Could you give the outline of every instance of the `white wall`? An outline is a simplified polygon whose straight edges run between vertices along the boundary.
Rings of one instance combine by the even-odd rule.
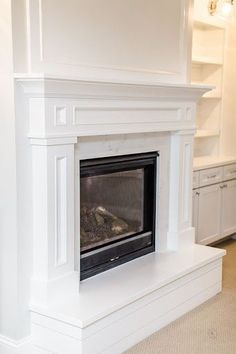
[[[17,232],[16,203],[16,164],[15,141],[14,92],[12,52],[11,25],[11,2],[7,0],[1,0],[0,3],[0,64],[0,159],[1,163],[0,184],[0,333],[7,336],[16,337],[17,325],[17,298],[18,294],[17,287]]]
[[[223,98],[223,114],[222,137],[222,143],[221,150],[223,154],[228,155],[236,155],[236,64],[236,25],[235,21],[231,23],[228,30],[226,51],[225,56],[225,70],[224,75]]]
[[[228,15],[224,14],[224,11],[222,10],[225,0],[217,0],[217,6],[214,15],[210,15],[209,10],[208,12],[209,1],[211,0],[194,0],[194,6],[195,18],[201,19],[206,21],[209,22],[213,21],[213,24],[216,19],[226,20],[227,22],[228,18]]]
[[[27,0],[12,0],[12,25],[13,47],[13,54],[14,72],[27,72],[28,68],[27,40],[27,6],[26,4]]]
[[[32,246],[31,217],[31,197],[30,178],[31,174],[30,155],[31,154],[28,136],[28,123],[24,116],[15,115],[15,107],[20,108],[16,105],[22,104],[21,98],[14,95],[14,81],[13,74],[14,68],[12,34],[12,15],[11,2],[7,0],[0,0],[0,79],[0,159],[1,163],[0,184],[0,304],[0,334],[13,339],[17,340],[28,335],[30,327],[28,305],[29,305],[30,279],[32,267],[31,261],[32,257],[31,246]]]

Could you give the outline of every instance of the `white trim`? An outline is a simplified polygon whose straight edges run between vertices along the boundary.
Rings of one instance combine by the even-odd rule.
[[[68,229],[67,225],[68,221],[67,212],[67,198],[68,200],[67,191],[67,156],[63,155],[58,155],[60,156],[55,156],[55,267],[58,267],[67,263],[67,244],[68,234],[67,229]]]
[[[4,336],[0,334],[0,353],[3,354],[31,354],[33,353],[32,350],[33,349],[32,344],[32,337],[27,337],[21,340],[15,340],[11,338]]]
[[[69,136],[64,135],[66,136],[58,136],[52,137],[54,136],[43,138],[45,137],[39,136],[40,137],[35,136],[34,138],[30,138],[31,145],[46,146],[65,145],[75,144],[77,141],[77,137],[72,136],[72,138],[69,134]]]

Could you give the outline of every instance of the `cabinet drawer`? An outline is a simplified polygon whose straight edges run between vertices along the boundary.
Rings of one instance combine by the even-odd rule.
[[[236,164],[230,164],[232,165],[228,165],[224,166],[223,171],[223,179],[226,180],[232,179],[236,178]]]
[[[216,168],[212,168],[200,171],[200,184],[201,188],[203,186],[210,185],[216,183],[218,183],[222,181],[223,174],[223,170],[222,167],[218,167]]]
[[[195,171],[197,172],[193,172],[193,189],[200,187],[199,186],[199,171]]]

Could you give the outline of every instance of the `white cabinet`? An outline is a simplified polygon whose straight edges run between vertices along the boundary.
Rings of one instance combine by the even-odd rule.
[[[229,164],[231,165],[224,166],[223,171],[223,176],[224,180],[227,180],[236,179],[236,165],[235,163],[233,164]]]
[[[236,179],[225,180],[229,175],[229,171],[235,171],[235,165],[232,164],[215,168],[211,168],[195,172],[195,180],[193,194],[193,226],[195,227],[196,235],[196,243],[204,244],[205,245],[209,244],[236,233]],[[199,174],[199,184],[196,183],[196,174]]]
[[[229,181],[223,184],[222,195],[222,229],[221,234],[222,232],[222,237],[232,234],[236,232],[236,178],[235,180]]]
[[[200,171],[199,183],[200,187],[208,185],[210,185],[218,183],[222,181],[222,168],[220,167],[215,167],[217,168],[212,168]]]
[[[199,189],[198,203],[197,234],[197,243],[206,244],[219,240],[221,237],[221,232],[220,228],[221,222],[221,189],[219,184],[208,186]]]

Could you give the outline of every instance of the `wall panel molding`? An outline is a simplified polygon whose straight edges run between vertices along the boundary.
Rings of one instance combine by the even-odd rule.
[[[93,15],[92,2],[81,0],[77,3],[70,0],[62,16],[63,8],[58,4],[54,6],[53,1],[43,0],[28,1],[28,20],[30,63],[31,72],[63,73],[67,75],[73,75],[83,79],[91,79],[111,81],[134,82],[187,82],[188,58],[190,42],[189,37],[190,27],[188,23],[190,0],[180,0],[176,3],[171,5],[160,1],[158,4],[152,0],[148,4],[136,3],[130,0],[123,7],[116,1],[112,4],[106,4],[106,10],[102,11],[100,5],[97,10],[97,16]],[[140,26],[148,29],[146,34],[142,30],[143,36],[137,32],[138,41],[135,33],[133,34],[135,42],[130,38],[130,43],[121,47],[116,56],[117,64],[113,62],[112,52],[117,50],[111,46],[115,43],[116,32],[114,32],[114,41],[108,36],[109,32],[105,30],[110,20],[106,12],[110,11],[111,21],[114,14],[113,23],[117,20],[114,12],[123,12],[123,21],[130,22],[132,33],[132,27],[138,31]],[[166,21],[155,20],[154,14],[163,11],[161,18],[168,18],[173,11],[176,16],[170,21],[172,34],[168,33],[166,39],[164,32],[168,32],[168,27],[165,23]],[[95,27],[93,32],[95,36],[104,36],[104,40],[99,37],[95,40],[89,31],[89,27],[85,20],[87,15]],[[58,25],[58,31],[64,26],[66,33],[67,43],[64,39],[62,34],[59,39],[54,33],[53,28]],[[131,60],[135,52],[137,59],[140,55],[140,64],[133,65],[135,60]],[[96,27],[105,26],[103,34],[97,34]],[[80,12],[83,12],[83,32],[80,26]],[[138,12],[139,7],[145,9],[141,18]],[[56,19],[51,29],[49,18]],[[163,46],[159,48],[161,41],[156,41],[159,35],[163,42]],[[75,41],[75,29],[80,39]],[[145,25],[145,17],[149,14],[149,20]],[[156,64],[150,67],[150,58]],[[157,46],[157,51],[152,53],[154,46]],[[125,19],[130,12],[130,17],[129,21]],[[122,32],[122,28],[117,22],[117,26]],[[117,33],[118,41],[122,43],[121,39]],[[128,33],[123,39],[125,44]],[[112,33],[112,21],[109,27]],[[155,11],[157,6],[160,11]],[[150,46],[145,45],[150,41]],[[151,58],[156,55],[156,60]],[[170,43],[173,37],[173,44]],[[67,20],[71,16],[71,21]],[[112,8],[107,9],[108,5]]]
[[[67,199],[68,201],[67,192],[67,156],[56,156],[55,159],[55,265],[58,266],[63,265],[67,263],[67,237],[68,239],[67,228],[68,219],[67,216]]]

